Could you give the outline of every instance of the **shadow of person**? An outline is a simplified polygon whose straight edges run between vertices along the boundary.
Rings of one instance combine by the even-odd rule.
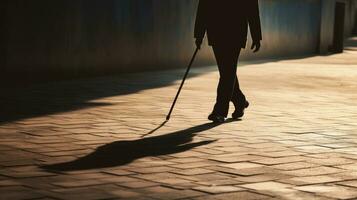
[[[95,151],[85,156],[73,161],[49,165],[41,166],[42,169],[53,171],[68,171],[85,170],[96,169],[120,166],[128,164],[140,158],[151,156],[155,156],[166,155],[188,151],[188,150],[215,142],[215,140],[202,141],[198,142],[192,142],[194,137],[199,133],[213,128],[221,124],[207,123],[190,128],[163,135],[144,138],[128,141],[118,141],[98,147]]]

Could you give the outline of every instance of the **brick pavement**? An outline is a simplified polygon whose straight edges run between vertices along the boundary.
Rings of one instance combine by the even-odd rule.
[[[161,124],[175,94],[182,70],[144,73],[115,77],[109,77],[35,85],[20,89],[4,90],[1,96],[2,114],[0,121],[0,199],[146,199],[150,200],[189,199],[199,200],[260,199],[357,199],[357,63],[357,50],[351,46],[344,54],[311,57],[300,59],[261,62],[238,68],[242,87],[251,102],[251,106],[242,121],[230,121],[221,125],[208,124],[206,120],[214,101],[218,74],[214,67],[195,69],[185,87],[171,121],[151,135],[145,135]]]

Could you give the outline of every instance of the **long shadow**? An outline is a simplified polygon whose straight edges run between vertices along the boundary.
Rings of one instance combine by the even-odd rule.
[[[0,125],[6,123],[29,118],[36,117],[65,112],[74,111],[82,109],[108,105],[104,103],[90,102],[101,98],[131,94],[148,89],[164,87],[172,84],[181,79],[184,73],[184,69],[159,71],[149,72],[131,73],[112,76],[104,76],[97,78],[83,78],[79,80],[66,80],[41,83],[18,87],[16,85],[12,87],[0,85]],[[216,67],[194,67],[190,73],[189,78],[195,77],[209,72],[216,71]],[[264,60],[256,63],[270,62]]]
[[[0,87],[0,125],[4,123],[35,117],[89,108],[100,106],[110,105],[105,103],[92,102],[98,99],[102,98],[135,93],[144,90],[154,88],[158,88],[173,84],[177,80],[183,77],[183,70],[173,70],[171,71],[165,71],[138,73],[124,74],[116,76],[111,76],[95,78],[91,78],[78,80],[71,80],[37,84],[27,86],[15,87]],[[204,71],[190,74],[190,77],[199,76]]]
[[[85,156],[73,161],[43,166],[40,168],[50,171],[71,171],[97,169],[120,166],[128,164],[138,159],[151,156],[167,155],[187,151],[193,148],[209,144],[216,140],[209,140],[192,143],[194,137],[199,133],[213,128],[221,124],[209,123],[201,125],[163,135],[144,138],[128,141],[118,141],[98,147],[95,151]]]

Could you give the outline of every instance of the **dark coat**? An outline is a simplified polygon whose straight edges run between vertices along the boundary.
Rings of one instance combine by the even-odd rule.
[[[206,32],[208,37],[209,45],[232,45],[244,48],[246,45],[248,29],[248,24],[249,26],[253,41],[258,41],[262,40],[261,27],[258,0],[200,0],[198,8],[195,26],[195,38],[203,38]]]

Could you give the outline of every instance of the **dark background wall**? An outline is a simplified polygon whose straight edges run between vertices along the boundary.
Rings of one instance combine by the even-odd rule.
[[[2,11],[1,32],[1,71],[3,77],[10,77],[11,81],[25,80],[46,79],[82,76],[89,74],[94,75],[167,68],[184,67],[194,50],[193,29],[197,4],[198,0],[50,0],[2,0]],[[321,21],[328,27],[333,23],[327,16],[332,12],[328,8],[322,16],[322,3],[326,0],[260,0],[261,14],[264,40],[262,52],[258,54],[243,52],[242,59],[271,58],[316,53],[321,45]],[[200,53],[197,65],[214,64],[210,48],[205,48]],[[327,38],[323,43],[330,43]]]
[[[5,4],[4,2],[0,2],[0,74],[4,74],[4,70],[6,62],[6,52],[7,46],[6,31],[8,30],[6,26],[6,9]]]
[[[7,7],[7,18],[8,32],[6,37],[7,43],[7,70],[18,71],[22,74],[34,75],[39,72],[45,75],[52,73],[76,74],[106,72],[113,70],[118,71],[128,71],[155,68],[162,66],[176,67],[191,53],[183,50],[192,46],[191,34],[187,34],[187,30],[192,24],[195,7],[191,0],[108,0],[104,1],[98,0],[36,0],[32,1],[20,0],[9,0]]]

